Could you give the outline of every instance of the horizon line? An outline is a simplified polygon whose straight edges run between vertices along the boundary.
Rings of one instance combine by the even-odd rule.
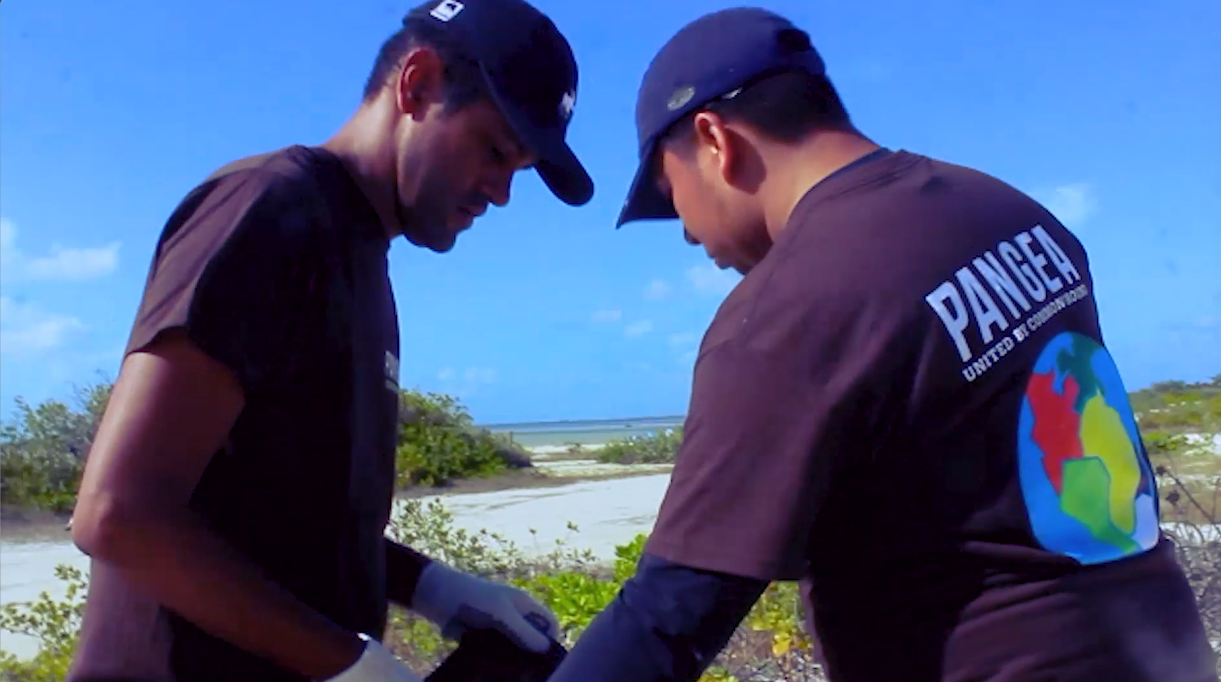
[[[681,421],[685,420],[686,414],[675,415],[638,416],[622,418],[599,418],[577,419],[543,420],[521,421],[486,423],[476,423],[476,427],[492,430],[515,426],[534,425],[573,425],[597,423],[618,424],[629,424],[638,422]]]

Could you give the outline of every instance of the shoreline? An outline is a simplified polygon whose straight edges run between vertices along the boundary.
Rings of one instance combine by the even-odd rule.
[[[71,513],[59,513],[35,509],[25,509],[0,504],[0,542],[8,543],[43,542],[59,539],[70,541],[71,536],[67,529],[67,523],[71,517]]]

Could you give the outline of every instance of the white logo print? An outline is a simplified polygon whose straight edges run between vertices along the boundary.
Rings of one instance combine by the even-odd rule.
[[[464,8],[464,4],[455,0],[443,0],[433,8],[430,13],[433,17],[441,21],[448,22],[458,15]]]
[[[575,108],[576,98],[575,91],[569,91],[564,93],[560,101],[559,106],[560,113],[563,120],[566,121],[570,119]]]
[[[386,350],[384,358],[384,369],[385,381],[387,389],[397,393],[399,386],[399,359],[391,352]]]
[[[679,89],[674,92],[667,102],[667,108],[672,111],[676,110],[684,106],[694,97],[695,91],[695,87],[690,85]]]

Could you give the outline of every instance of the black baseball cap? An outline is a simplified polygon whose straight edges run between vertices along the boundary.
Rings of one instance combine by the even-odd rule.
[[[615,228],[631,221],[673,219],[678,217],[672,203],[658,188],[653,177],[654,156],[659,139],[681,118],[715,100],[731,97],[751,82],[772,74],[798,69],[825,76],[825,63],[809,41],[809,36],[785,18],[762,8],[738,7],[709,13],[686,25],[664,45],[649,65],[638,92],[636,115],[639,165]]]
[[[535,169],[554,195],[568,205],[580,206],[591,200],[594,190],[592,179],[567,143],[566,134],[576,101],[578,78],[577,64],[570,45],[548,17],[524,0],[431,0],[410,11],[404,19],[405,24],[414,21],[431,22],[447,33],[460,50],[479,65],[494,102],[521,140],[538,158]]]

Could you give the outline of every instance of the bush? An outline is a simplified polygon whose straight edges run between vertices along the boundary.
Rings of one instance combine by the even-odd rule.
[[[80,409],[75,411],[66,403],[50,399],[34,408],[21,398],[16,399],[17,410],[16,421],[0,428],[0,497],[7,506],[36,509],[61,513],[71,511],[83,468],[84,458],[92,444],[93,436],[110,397],[112,386],[108,382],[77,389],[75,397]]]
[[[528,455],[516,449],[504,438],[476,428],[466,408],[454,397],[442,394],[403,390],[396,463],[399,487],[414,485],[439,486],[457,479],[486,477],[502,473],[515,461],[528,463]]]
[[[648,434],[612,441],[596,452],[599,461],[606,463],[629,464],[652,464],[671,463],[675,461],[682,438],[682,428],[671,428]]]
[[[107,381],[77,390],[77,409],[61,401],[48,400],[35,407],[17,397],[15,418],[0,429],[0,496],[7,509],[28,509],[67,514],[72,511],[85,460],[114,386]],[[454,397],[405,389],[401,394],[400,422],[396,458],[399,486],[441,486],[458,479],[492,476],[514,467],[530,466],[529,454],[511,444],[507,438],[476,428],[466,408]]]

